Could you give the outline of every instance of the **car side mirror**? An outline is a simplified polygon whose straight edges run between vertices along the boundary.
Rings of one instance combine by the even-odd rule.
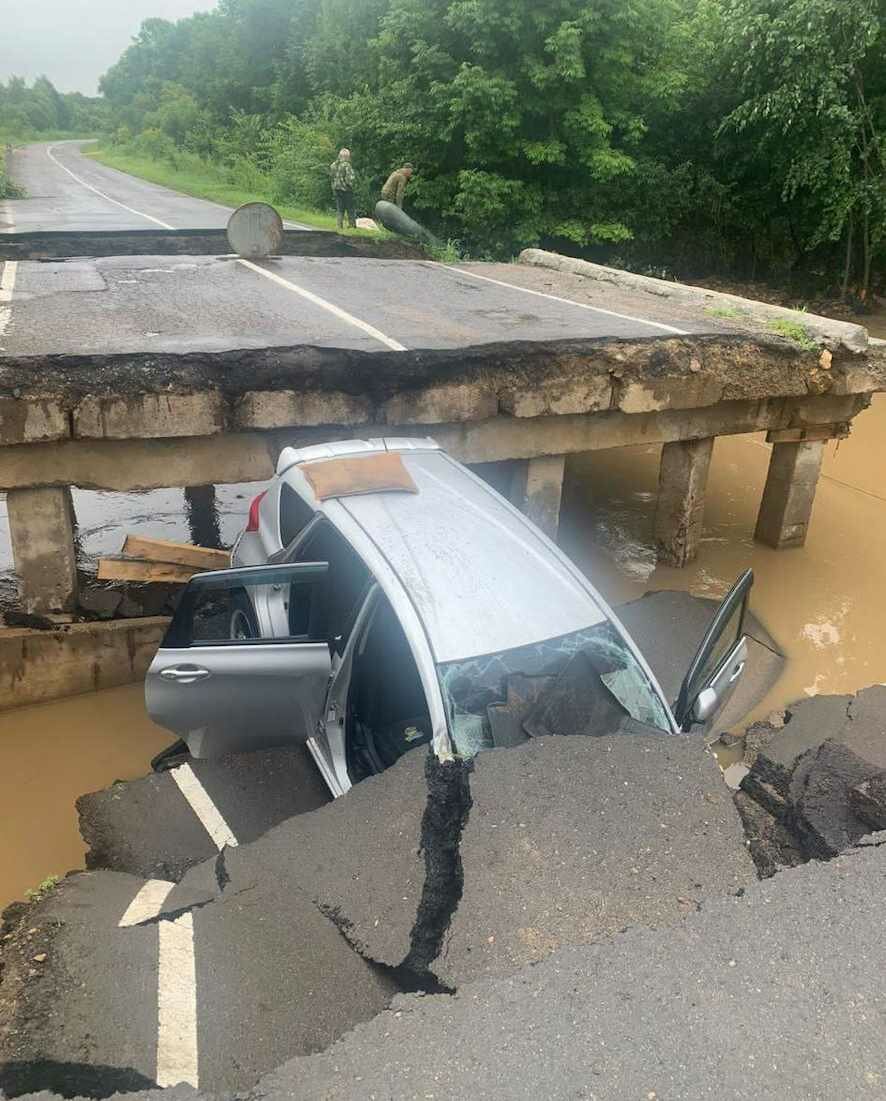
[[[716,713],[719,707],[720,702],[718,694],[713,687],[707,687],[700,692],[693,706],[692,711],[693,721],[700,723],[704,723]]]

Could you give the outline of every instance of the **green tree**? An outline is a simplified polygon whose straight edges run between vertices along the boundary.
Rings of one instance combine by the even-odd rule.
[[[725,46],[744,98],[725,119],[721,128],[739,133],[780,186],[782,202],[799,206],[803,247],[809,251],[845,236],[846,252],[843,283],[844,293],[851,278],[857,238],[861,254],[860,284],[864,295],[869,291],[873,251],[886,232],[886,169],[882,101],[870,100],[866,87],[866,73],[875,60],[880,71],[884,59],[882,13],[878,0],[727,0]]]

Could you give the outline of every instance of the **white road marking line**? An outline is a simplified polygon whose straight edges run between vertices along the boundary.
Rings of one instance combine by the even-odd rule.
[[[239,263],[302,297],[316,305],[326,310],[341,320],[359,329],[372,338],[395,351],[407,351],[406,347],[370,325],[337,306],[280,276],[248,260],[240,259]]]
[[[156,1071],[155,1080],[159,1086],[166,1087],[185,1082],[196,1088],[199,1084],[197,1032],[196,972],[192,913],[187,912],[173,921],[161,921],[158,926],[159,938],[158,983],[158,1018]]]
[[[166,899],[175,885],[172,881],[152,880],[146,881],[134,897],[118,923],[118,927],[129,927],[157,917]]]
[[[222,850],[225,846],[234,847],[238,845],[238,841],[229,826],[188,763],[185,763],[171,770],[170,774],[194,812],[218,849]]]
[[[108,202],[121,208],[132,214],[150,221],[163,228],[172,230],[174,227],[152,216],[130,207],[112,198],[84,180],[60,162],[53,154],[53,149],[57,147],[54,145],[47,148],[47,155],[56,165],[84,187],[92,191]]]
[[[665,324],[630,315],[623,314],[558,296],[523,287],[450,265],[442,264],[447,270],[479,280],[489,282],[513,290],[544,298],[619,319],[657,328],[676,335],[690,335],[687,331]]]
[[[11,320],[12,309],[11,305],[17,274],[17,261],[3,261],[3,272],[0,278],[0,338],[5,334]]]

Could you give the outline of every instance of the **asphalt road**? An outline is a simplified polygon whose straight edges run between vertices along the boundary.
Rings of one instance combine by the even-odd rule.
[[[231,212],[230,208],[184,195],[103,166],[80,153],[82,142],[37,143],[16,150],[11,164],[14,180],[25,188],[28,196],[27,200],[0,204],[0,231],[62,230],[71,231],[142,229],[155,228],[219,228],[225,226]]]
[[[670,305],[649,305],[605,289],[564,295],[552,293],[551,273],[540,272],[511,281],[514,265],[474,264],[452,267],[426,262],[285,257],[258,265],[215,257],[145,256],[48,263],[18,262],[6,321],[0,330],[0,350],[12,355],[152,351],[170,352],[302,344],[370,350],[461,347],[500,341],[669,336],[689,332],[717,331],[721,326]],[[184,196],[102,166],[83,156],[77,144],[34,145],[15,154],[13,176],[26,187],[30,198],[0,205],[0,229],[93,229],[218,227],[227,223],[228,208]]]

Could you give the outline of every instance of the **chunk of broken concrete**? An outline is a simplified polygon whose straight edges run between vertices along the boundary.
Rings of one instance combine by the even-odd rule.
[[[857,816],[850,801],[850,790],[881,772],[879,767],[866,761],[844,743],[828,740],[818,747],[810,750],[798,761],[791,779],[788,798],[790,823],[801,838],[810,855],[827,860],[850,847],[870,831],[869,825]]]
[[[616,736],[601,738],[542,738],[512,749],[487,751],[476,758],[470,783],[472,804],[461,839],[462,895],[432,971],[451,987],[487,975],[502,974],[543,958],[561,945],[588,943],[633,924],[669,924],[684,918],[686,901],[734,893],[757,879],[739,819],[717,765],[697,736]]]
[[[856,815],[876,831],[886,830],[886,772],[882,772],[849,790],[849,801]]]
[[[735,805],[740,815],[748,841],[750,853],[760,878],[769,878],[784,868],[798,866],[806,861],[806,855],[796,837],[781,821],[745,792],[739,791],[734,794]]]

